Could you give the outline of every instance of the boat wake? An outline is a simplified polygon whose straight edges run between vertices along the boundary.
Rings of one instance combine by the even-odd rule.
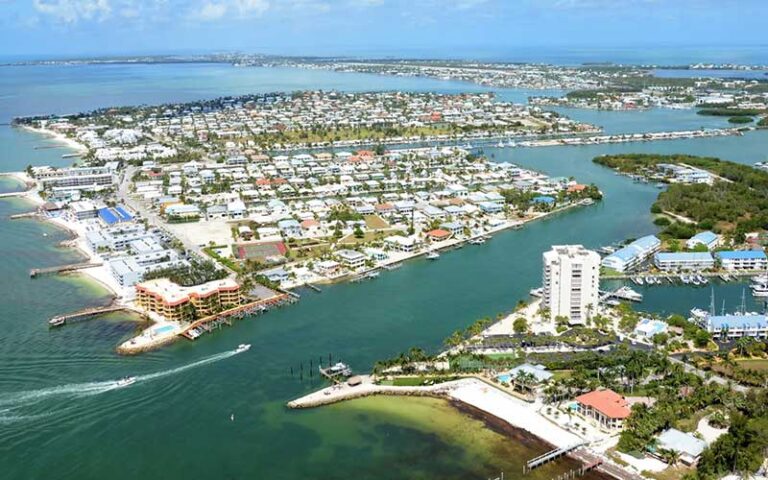
[[[217,362],[234,356],[241,352],[237,350],[231,350],[207,357],[194,362],[170,369],[153,373],[131,377],[134,381],[127,384],[120,380],[114,380],[63,385],[35,390],[12,392],[0,394],[0,424],[14,423],[14,422],[38,418],[42,415],[22,415],[17,413],[18,409],[28,407],[49,399],[60,399],[65,398],[74,399],[88,397],[126,388],[139,383],[151,381],[170,376],[205,365]]]

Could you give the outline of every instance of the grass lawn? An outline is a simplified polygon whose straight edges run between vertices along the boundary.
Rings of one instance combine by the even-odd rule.
[[[380,230],[389,228],[391,226],[387,222],[377,215],[368,215],[363,217],[366,224],[366,227],[370,230]]]
[[[572,376],[573,372],[572,370],[556,370],[551,372],[553,375],[553,380],[557,380],[569,378]]]
[[[497,353],[493,354],[486,354],[487,357],[491,359],[500,360],[504,359],[515,360],[518,358],[518,355],[514,353]]]
[[[460,377],[395,377],[391,380],[384,380],[380,383],[383,385],[398,386],[423,386],[427,382],[432,381],[433,383],[442,383],[453,380]]]
[[[682,478],[687,474],[695,472],[695,467],[688,467],[681,464],[674,467],[669,467],[664,470],[660,472],[643,472],[643,475],[657,480],[677,480]]]
[[[363,238],[357,238],[352,234],[348,235],[340,240],[338,244],[345,245],[354,245],[362,243],[366,243],[378,240],[382,240],[388,236],[393,235],[400,232],[397,230],[393,229],[389,230],[368,231],[364,232]]]
[[[675,423],[674,427],[682,431],[691,433],[695,431],[701,419],[719,409],[713,406],[709,406],[705,408],[694,413],[691,417],[678,419]]]
[[[757,358],[753,359],[744,359],[736,360],[736,362],[741,368],[746,369],[761,371],[768,371],[768,359],[763,359]]]

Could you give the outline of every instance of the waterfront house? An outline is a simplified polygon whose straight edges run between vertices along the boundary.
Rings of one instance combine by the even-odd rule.
[[[353,250],[343,249],[335,252],[335,254],[341,261],[343,265],[352,270],[358,269],[364,266],[366,259],[365,255],[359,252]]]
[[[341,265],[339,262],[331,260],[325,260],[316,263],[315,270],[320,274],[329,277],[336,276],[339,272]]]
[[[764,314],[750,314],[748,315],[711,315],[704,318],[701,323],[706,330],[715,337],[719,337],[723,339],[737,339],[745,336],[757,338],[768,338],[768,320]]]
[[[260,273],[264,276],[269,280],[273,282],[280,283],[289,279],[289,274],[284,268],[280,267],[275,268],[263,271]]]
[[[414,236],[410,236],[406,237],[401,235],[395,235],[385,238],[385,244],[394,250],[399,251],[405,253],[411,253],[415,251],[418,245],[418,241]]]
[[[462,234],[464,230],[464,225],[458,222],[449,222],[440,224],[440,229],[445,230],[451,233],[451,235],[455,237]]]
[[[387,253],[382,250],[374,248],[366,248],[364,251],[367,256],[375,261],[385,261],[390,257]]]
[[[520,390],[526,393],[534,394],[553,377],[553,374],[546,369],[543,365],[535,364],[525,363],[511,369],[508,373],[502,374],[496,377],[500,382],[507,383]]]
[[[688,466],[692,466],[696,464],[707,445],[704,441],[692,435],[673,428],[669,428],[660,434],[656,439],[652,452],[657,456],[663,451],[670,451],[677,452],[682,463]]]
[[[491,214],[500,213],[503,209],[502,204],[495,202],[485,201],[478,204],[479,208],[486,214]]]
[[[576,398],[577,412],[586,418],[594,420],[600,428],[611,431],[620,430],[623,426],[624,420],[629,417],[631,410],[627,401],[625,398],[612,390],[607,389],[594,391],[581,395]]]
[[[711,253],[707,252],[657,252],[654,257],[654,263],[659,270],[666,271],[700,271],[713,268],[715,264],[715,260]]]
[[[633,269],[641,264],[660,249],[661,245],[661,241],[656,237],[652,235],[648,235],[634,241],[628,245],[608,256],[603,259],[601,263],[603,267],[609,268],[619,272],[625,272]]]
[[[715,256],[719,261],[723,268],[730,271],[749,270],[765,270],[768,266],[768,260],[763,250],[747,250],[743,251],[724,251],[716,252]]]
[[[434,242],[439,242],[447,240],[452,237],[452,233],[449,231],[441,229],[434,229],[426,233],[427,238]]]
[[[689,249],[693,249],[700,245],[704,245],[708,250],[712,250],[718,246],[720,242],[720,237],[713,232],[709,231],[705,231],[697,234],[692,237],[686,241],[686,247]]]

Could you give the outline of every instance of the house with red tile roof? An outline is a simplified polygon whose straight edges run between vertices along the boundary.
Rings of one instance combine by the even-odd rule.
[[[440,242],[438,241],[443,241],[449,239],[452,235],[452,233],[446,230],[442,229],[435,229],[425,233],[430,240]]]
[[[597,390],[582,395],[576,398],[578,413],[587,418],[595,420],[601,428],[609,430],[622,429],[624,420],[630,415],[631,411],[629,404],[625,398],[619,394],[609,389]]]

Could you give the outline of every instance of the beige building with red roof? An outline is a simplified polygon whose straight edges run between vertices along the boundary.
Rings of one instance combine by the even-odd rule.
[[[584,394],[576,398],[579,413],[585,417],[596,421],[600,427],[609,430],[622,429],[624,420],[630,415],[631,411],[629,404],[625,398],[612,390],[607,389],[605,390],[598,390]]]

